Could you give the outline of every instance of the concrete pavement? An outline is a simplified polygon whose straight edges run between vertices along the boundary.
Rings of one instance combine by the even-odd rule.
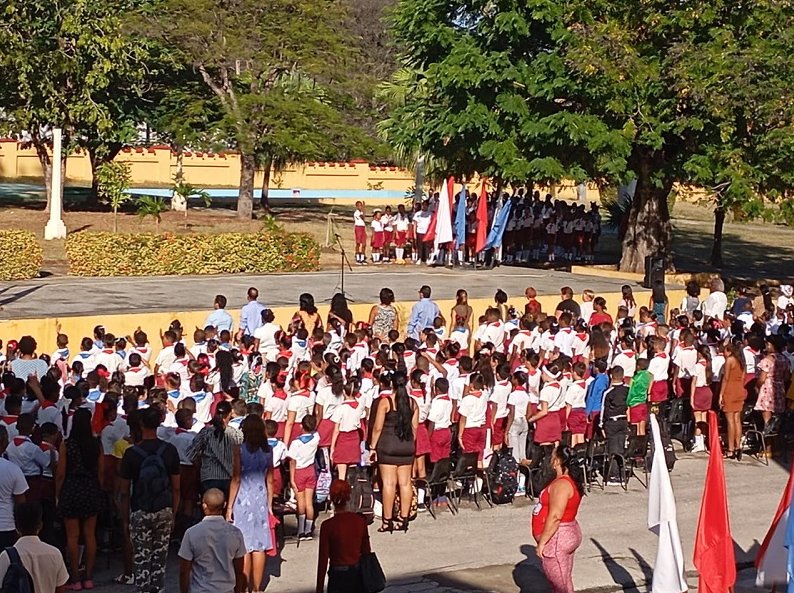
[[[261,301],[270,307],[296,306],[299,293],[312,292],[318,304],[341,289],[341,274],[337,272],[311,273],[185,277],[145,277],[99,278],[54,277],[0,284],[0,319],[13,319],[47,317],[63,317],[92,314],[140,313],[162,311],[211,310],[214,295],[221,293],[227,296],[229,310],[237,309],[244,305],[246,291],[251,285],[259,288]],[[587,287],[599,293],[619,293],[621,285],[630,283],[638,293],[648,292],[637,285],[621,279],[538,269],[502,267],[492,270],[452,270],[411,265],[401,266],[371,266],[365,268],[357,267],[345,274],[345,291],[354,301],[372,304],[378,302],[378,293],[383,286],[393,288],[397,301],[414,301],[419,287],[425,283],[433,287],[433,299],[453,299],[458,288],[468,289],[470,299],[485,298],[491,299],[498,288],[504,289],[513,300],[522,300],[526,286],[533,285],[540,295],[558,294],[561,286],[568,285],[578,294]],[[647,297],[638,298],[639,304],[646,304]]]
[[[373,548],[378,554],[390,583],[387,593],[458,593],[464,591],[496,593],[546,593],[550,591],[535,555],[529,528],[532,505],[522,498],[514,504],[479,511],[467,508],[455,517],[443,512],[436,521],[424,513],[412,524],[407,534],[380,534],[370,529]],[[655,562],[657,539],[647,528],[647,492],[637,481],[632,481],[628,493],[619,488],[594,491],[583,500],[579,518],[585,539],[576,556],[574,579],[577,591],[603,592],[623,589],[645,591]],[[725,466],[732,526],[737,562],[748,567],[769,526],[787,479],[787,471],[774,461],[767,467],[753,460],[727,461]],[[690,587],[696,589],[697,580],[692,563],[693,545],[706,465],[706,456],[680,453],[672,478],[678,509],[678,517]],[[272,562],[269,570],[275,574],[267,588],[268,593],[310,593],[314,591],[317,551],[317,540],[300,545],[287,544],[280,563]],[[741,572],[738,592],[751,591],[754,579],[754,570]],[[169,564],[167,591],[175,591],[177,578],[176,561]],[[99,589],[110,593],[121,593],[132,588],[110,586]],[[114,573],[107,572],[96,579],[106,583]]]

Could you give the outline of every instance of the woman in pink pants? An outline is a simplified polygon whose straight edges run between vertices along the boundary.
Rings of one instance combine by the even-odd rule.
[[[557,476],[541,493],[533,513],[532,524],[532,531],[537,544],[536,553],[541,560],[544,571],[554,593],[575,593],[572,576],[574,555],[582,540],[581,530],[576,518],[584,490],[583,481],[579,476],[578,467],[573,464],[573,452],[569,447],[559,446],[552,453],[551,466]]]

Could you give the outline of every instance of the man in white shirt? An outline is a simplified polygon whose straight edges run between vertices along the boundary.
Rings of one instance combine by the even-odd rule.
[[[426,262],[429,254],[429,246],[424,240],[430,225],[432,217],[429,207],[429,202],[426,200],[421,203],[421,210],[414,213],[413,222],[415,229],[416,243],[416,247],[414,251],[417,257],[416,262],[417,264]]]
[[[247,589],[243,569],[246,548],[242,532],[224,518],[225,497],[220,489],[211,488],[203,495],[202,506],[204,517],[202,521],[185,532],[178,554],[180,560],[179,593],[241,593]],[[257,589],[261,584],[255,583],[253,588]]]
[[[14,505],[25,501],[25,493],[29,489],[23,473],[17,465],[7,459],[0,457],[0,550],[15,544],[17,536],[13,513]],[[0,456],[4,454],[9,443],[8,432],[4,426],[0,425]]]
[[[20,535],[13,548],[19,556],[22,564],[32,578],[34,593],[55,593],[63,588],[68,581],[69,577],[61,552],[56,548],[41,541],[38,536],[43,526],[42,519],[41,506],[37,503],[21,503],[15,508],[14,515],[16,530]],[[5,577],[11,562],[7,551],[3,551],[0,555],[0,584]]]

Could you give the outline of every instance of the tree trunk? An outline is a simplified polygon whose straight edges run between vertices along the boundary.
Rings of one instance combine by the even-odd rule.
[[[715,216],[713,242],[711,257],[711,265],[720,269],[723,265],[722,250],[723,235],[723,231],[726,214],[725,209],[723,205],[722,200],[718,198],[717,205],[715,209]]]
[[[42,168],[44,179],[46,198],[46,205],[45,212],[49,213],[50,209],[52,193],[52,156],[44,140],[36,134],[32,136],[32,143],[35,149]]]
[[[262,191],[260,201],[260,205],[263,210],[268,213],[270,212],[269,197],[269,186],[271,175],[273,160],[269,157],[265,159],[263,167],[263,174]]]
[[[238,218],[248,220],[252,219],[253,209],[253,194],[254,180],[256,169],[255,156],[241,152],[240,153],[241,173],[238,197],[237,214]]]
[[[672,186],[672,180],[666,180],[661,187],[654,186],[651,181],[652,164],[649,159],[640,162],[636,189],[630,212],[625,236],[623,240],[622,256],[618,270],[624,272],[643,273],[645,269],[645,257],[650,256],[662,256],[669,264],[672,230],[667,200]]]

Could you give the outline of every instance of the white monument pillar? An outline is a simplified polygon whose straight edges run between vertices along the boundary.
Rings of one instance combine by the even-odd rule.
[[[62,239],[65,238],[67,233],[65,225],[62,219],[62,169],[61,165],[62,141],[62,129],[55,127],[53,131],[52,174],[51,185],[50,216],[44,231],[44,240]]]

